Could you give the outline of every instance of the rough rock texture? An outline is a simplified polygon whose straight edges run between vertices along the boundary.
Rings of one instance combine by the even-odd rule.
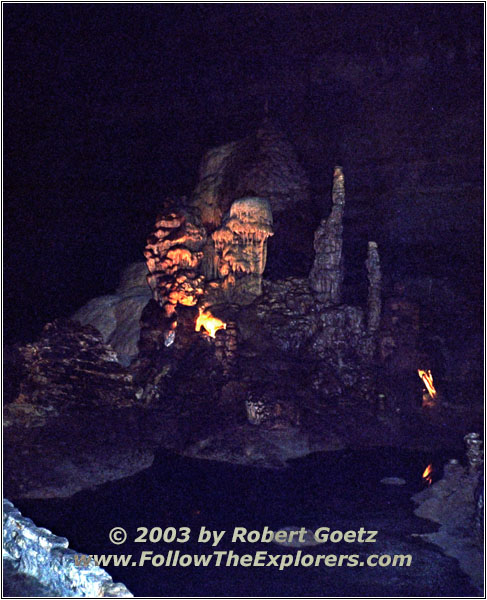
[[[455,459],[445,465],[443,478],[413,497],[414,502],[419,504],[414,513],[420,517],[431,520],[440,524],[440,528],[434,533],[422,534],[420,537],[441,547],[446,555],[457,558],[462,569],[470,578],[479,591],[483,592],[484,575],[483,540],[483,526],[478,527],[475,521],[475,491],[479,481],[479,473],[469,473]]]
[[[33,598],[56,597],[56,592],[49,587],[42,584],[34,577],[18,571],[15,566],[14,562],[4,558],[2,566],[3,582],[3,593],[4,597],[28,597]]]
[[[200,264],[203,257],[202,249],[206,241],[206,232],[199,222],[198,217],[190,212],[182,209],[173,209],[168,206],[157,218],[154,231],[148,239],[145,251],[145,255],[149,272],[148,282],[153,292],[153,296],[162,308],[166,317],[165,336],[166,345],[170,345],[174,340],[175,332],[178,325],[177,314],[177,306],[195,306],[202,295],[204,290],[204,277],[200,272]]]
[[[213,232],[211,239],[214,245],[208,244],[205,248],[205,259],[203,263],[203,272],[207,280],[217,280],[218,284],[214,282],[209,283],[205,304],[224,301],[242,304],[250,304],[262,291],[262,276],[266,264],[267,250],[267,239],[273,235],[272,224],[272,214],[269,203],[265,198],[241,198],[233,202],[220,228]],[[208,295],[213,296],[214,300],[208,300]]]
[[[299,361],[299,370],[313,373],[310,386],[327,396],[338,396],[345,390],[355,388],[358,394],[368,398],[371,381],[371,339],[366,329],[362,308],[349,306],[327,307],[317,301],[306,279],[289,278],[273,282],[264,281],[264,294],[249,308],[241,312],[238,322],[242,338],[252,350],[258,353],[278,355],[281,359]]]
[[[212,149],[205,154],[200,167],[199,182],[193,194],[193,204],[199,208],[205,226],[215,228],[221,224],[222,219],[234,200],[252,193],[259,197],[268,198],[273,215],[277,215],[297,205],[306,203],[309,193],[309,183],[303,169],[300,165],[295,151],[278,125],[267,117],[257,130],[242,140]]]
[[[320,320],[316,310],[316,304],[306,279],[291,277],[286,279],[272,282],[265,280],[263,286],[264,294],[251,306],[241,311],[239,325],[243,339],[252,344],[256,349],[273,348],[278,351],[294,356],[304,349],[320,326]]]
[[[379,254],[376,242],[370,241],[368,244],[368,253],[366,263],[369,283],[367,305],[367,326],[369,333],[374,334],[378,329],[380,324],[381,312],[381,282],[382,278],[381,274]]]
[[[79,321],[83,325],[92,325],[102,334],[104,342],[114,349],[121,364],[128,365],[138,353],[137,345],[140,333],[139,321],[143,309],[151,297],[151,291],[147,283],[147,265],[143,262],[138,262],[130,265],[122,271],[120,282],[115,294],[92,299],[72,316],[73,320]]]
[[[398,283],[395,287],[395,294],[386,299],[383,310],[380,333],[380,358],[385,365],[389,364],[397,370],[409,371],[428,367],[422,366],[419,347],[420,315],[419,305],[407,298],[404,294],[404,286]]]
[[[343,242],[343,218],[345,199],[344,177],[341,167],[335,167],[333,179],[332,202],[333,203],[331,213],[327,219],[323,219],[315,234],[314,240],[315,258],[309,277],[311,288],[318,293],[319,300],[328,306],[339,304],[341,299],[341,289],[344,277]]]
[[[232,376],[236,376],[238,356],[238,329],[236,323],[232,322],[229,322],[224,329],[220,329],[215,336],[215,355],[218,361],[221,363],[223,371],[223,375],[227,377]]]
[[[247,417],[249,422],[254,425],[258,425],[270,430],[283,429],[288,430],[292,427],[299,426],[300,420],[300,415],[299,410],[295,404],[289,401],[272,397],[261,396],[254,401],[251,396],[246,402]]]
[[[117,357],[114,351],[103,343],[102,335],[91,326],[82,326],[74,321],[59,319],[45,326],[41,337],[37,342],[18,347],[16,352],[20,362],[18,369],[23,373],[12,395],[13,401],[5,406],[5,425],[20,419],[27,425],[36,425],[40,417],[40,422],[49,415],[95,407],[118,407],[131,406],[136,402],[132,377],[117,361]]]
[[[146,381],[156,376],[158,371],[162,366],[161,360],[166,343],[167,327],[167,318],[161,306],[152,298],[142,311],[140,322],[140,337],[138,346],[139,352],[137,359],[131,366],[131,372],[133,372],[135,381]]]
[[[53,535],[48,529],[37,527],[30,519],[23,516],[8,499],[3,499],[3,558],[13,565],[18,572],[30,575],[44,585],[49,587],[57,596],[80,597],[134,597],[122,583],[114,583],[111,576],[101,568],[93,564],[89,565],[77,565],[74,558],[82,555],[69,548],[67,539]]]
[[[274,220],[274,236],[269,260],[274,268],[284,259],[290,268],[297,268],[302,273],[307,271],[311,247],[309,237],[305,233],[313,223],[310,204],[309,183],[306,174],[300,165],[295,151],[277,124],[267,117],[258,129],[244,139],[210,150],[204,157],[200,168],[199,181],[193,193],[192,202],[199,210],[204,225],[210,233],[221,226],[224,217],[235,200],[246,197],[266,198],[269,202]]]

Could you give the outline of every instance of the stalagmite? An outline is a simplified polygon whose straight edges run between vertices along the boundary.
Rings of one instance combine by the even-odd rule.
[[[381,315],[381,276],[380,261],[377,243],[369,240],[368,247],[368,253],[366,262],[366,266],[368,274],[369,285],[368,290],[368,308],[367,312],[368,318],[368,329],[369,333],[375,333],[379,327]]]
[[[341,167],[337,166],[334,171],[332,197],[333,206],[328,219],[323,219],[315,234],[314,240],[315,260],[309,276],[311,288],[318,294],[318,300],[328,306],[339,305],[341,297],[341,291],[344,275],[343,250],[343,242],[342,238],[343,228],[342,224],[345,201],[344,174]]]

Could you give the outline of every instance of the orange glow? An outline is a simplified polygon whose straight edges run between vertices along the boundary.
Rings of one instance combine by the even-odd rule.
[[[227,325],[224,322],[217,318],[212,316],[210,312],[203,312],[200,307],[200,313],[196,321],[195,331],[199,332],[203,326],[203,328],[210,337],[214,338],[217,331],[221,329],[226,329]]]
[[[429,464],[424,471],[422,477],[424,481],[428,486],[431,485],[432,481],[433,465]]]
[[[426,371],[418,369],[418,374],[424,383],[429,394],[432,399],[435,399],[437,395],[437,392],[433,384],[433,377],[430,370]]]

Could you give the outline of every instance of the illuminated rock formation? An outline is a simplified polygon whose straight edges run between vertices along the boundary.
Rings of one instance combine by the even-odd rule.
[[[4,566],[10,566],[15,576],[10,575],[10,583],[21,574],[33,577],[33,582],[47,587],[47,592],[54,597],[115,597],[126,598],[134,596],[123,583],[114,583],[112,577],[94,561],[81,565],[76,562],[81,553],[69,548],[67,539],[54,534],[46,528],[36,526],[31,519],[26,517],[8,500],[3,499],[3,554]]]
[[[156,221],[155,230],[150,236],[144,253],[149,271],[148,282],[152,290],[154,298],[163,309],[167,323],[166,332],[166,344],[170,345],[174,339],[174,333],[177,326],[176,306],[195,306],[204,291],[204,276],[200,274],[199,269],[203,254],[202,249],[206,241],[206,233],[196,216],[183,210],[172,210],[168,208]]]
[[[333,204],[330,216],[323,220],[315,233],[314,242],[315,256],[314,263],[309,276],[311,288],[317,293],[317,299],[326,306],[339,305],[341,297],[341,289],[344,277],[343,248],[342,234],[344,229],[342,224],[345,201],[344,177],[341,167],[335,167],[333,182],[332,200]]]
[[[229,214],[224,220],[223,225],[212,234],[214,249],[210,255],[213,264],[205,260],[206,275],[208,279],[215,278],[221,281],[221,288],[224,292],[227,299],[239,303],[248,303],[262,293],[262,275],[266,264],[267,248],[267,239],[273,234],[272,227],[272,215],[268,200],[261,198],[244,198],[235,201],[231,206]]]
[[[231,203],[231,199],[226,198],[228,194],[224,191],[228,185],[226,182],[226,175],[232,162],[232,158],[238,148],[238,142],[231,142],[231,143],[209,150],[203,158],[199,171],[199,182],[193,194],[193,203],[199,210],[203,224],[210,230],[213,230],[221,224],[224,213],[227,211]]]
[[[370,241],[368,244],[368,253],[366,262],[366,266],[368,274],[369,285],[368,290],[368,300],[367,325],[369,333],[374,333],[379,329],[381,314],[381,276],[380,261],[377,244],[376,242]]]
[[[193,204],[199,209],[203,224],[211,230],[217,228],[228,211],[233,201],[251,193],[256,196],[268,198],[275,219],[281,213],[298,205],[306,204],[309,197],[309,183],[305,173],[298,160],[295,150],[277,124],[269,119],[265,119],[258,129],[244,139],[226,144],[208,151],[202,161],[199,174],[199,182],[193,194]]]
[[[311,241],[306,234],[312,224],[309,188],[309,182],[294,149],[278,126],[269,119],[265,119],[258,129],[243,139],[212,149],[204,156],[200,169],[199,180],[192,197],[192,205],[198,209],[203,224],[209,234],[220,228],[234,201],[246,197],[267,198],[272,212],[274,236],[272,243],[274,250],[271,262],[279,263],[285,257],[288,272],[293,265],[301,269],[300,274],[305,274],[310,267]],[[210,262],[212,249],[210,244],[204,251]],[[210,266],[204,268],[206,274]]]

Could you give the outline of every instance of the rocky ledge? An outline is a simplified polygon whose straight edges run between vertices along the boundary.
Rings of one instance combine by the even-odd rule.
[[[484,514],[483,500],[484,496],[483,479],[479,470],[463,467],[455,458],[445,465],[443,478],[413,497],[414,502],[418,505],[415,511],[417,516],[430,520],[440,525],[436,532],[423,534],[418,536],[440,547],[446,555],[458,559],[460,567],[470,578],[479,591],[483,594],[484,576],[483,534],[484,528],[483,518]]]
[[[377,374],[378,367],[366,361],[371,343],[360,308],[343,305],[335,307],[317,306],[305,279],[290,278],[264,284],[264,294],[249,307],[214,309],[215,314],[236,325],[216,332],[215,338],[194,330],[194,322],[189,318],[185,338],[180,336],[170,348],[158,343],[149,325],[147,338],[141,335],[139,360],[126,367],[117,362],[114,351],[93,327],[61,319],[46,326],[38,342],[11,348],[6,359],[4,423],[4,492],[11,498],[38,498],[71,496],[77,491],[130,475],[150,466],[158,447],[189,456],[271,468],[284,468],[287,460],[318,451],[332,451],[348,447],[395,446],[418,449],[460,446],[466,432],[478,429],[482,421],[481,406],[440,404],[433,408],[421,408],[421,381],[415,373],[406,400],[388,393]],[[397,376],[390,381],[400,388],[402,383]]]
[[[54,535],[46,529],[37,527],[31,520],[23,516],[9,500],[3,499],[3,560],[9,565],[8,573],[18,573],[29,576],[51,595],[62,597],[133,597],[124,584],[114,582],[107,572],[95,565],[76,564],[77,557],[82,555],[69,548],[67,539]]]

